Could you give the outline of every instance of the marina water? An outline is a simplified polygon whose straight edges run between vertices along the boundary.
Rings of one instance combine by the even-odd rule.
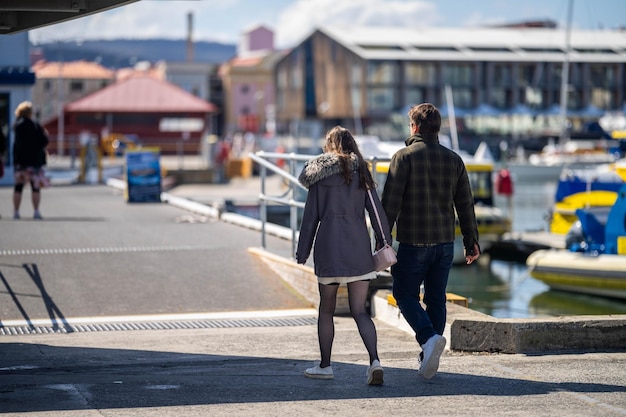
[[[498,260],[492,260],[488,264],[484,262],[469,266],[454,266],[449,277],[448,291],[468,298],[471,309],[499,318],[523,318],[576,315],[626,314],[626,301],[595,296],[551,290],[546,284],[530,276],[525,264]],[[512,231],[517,232],[548,229],[548,214],[553,204],[557,181],[527,180],[520,178],[514,178],[514,192],[511,205],[504,196],[496,196],[496,205],[512,218]]]

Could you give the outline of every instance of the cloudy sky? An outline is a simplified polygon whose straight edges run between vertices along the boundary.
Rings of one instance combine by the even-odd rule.
[[[183,39],[186,35],[187,14],[192,11],[194,18],[193,39],[236,43],[241,32],[262,23],[274,30],[277,47],[281,48],[293,46],[310,34],[315,25],[335,25],[349,30],[351,25],[407,26],[424,27],[467,27],[515,22],[532,19],[551,19],[565,27],[569,0],[313,0],[144,0],[102,13],[31,31],[30,38],[35,44],[65,40],[133,38],[138,39],[154,38]],[[573,0],[573,27],[589,29],[626,27],[626,0]]]

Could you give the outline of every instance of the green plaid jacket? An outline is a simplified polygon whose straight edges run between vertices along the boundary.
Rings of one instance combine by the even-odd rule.
[[[406,146],[395,153],[391,160],[388,174],[382,194],[382,203],[391,228],[396,223],[396,240],[403,243],[414,244],[430,244],[451,242],[455,240],[455,208],[457,212],[465,249],[473,248],[474,243],[478,243],[478,231],[474,209],[474,201],[466,168],[462,159],[457,153],[439,144],[437,136],[427,137],[418,134],[410,137],[405,141]]]

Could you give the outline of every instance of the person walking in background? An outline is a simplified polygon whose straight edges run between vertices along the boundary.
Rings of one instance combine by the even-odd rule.
[[[334,375],[331,364],[331,354],[334,335],[334,315],[337,292],[340,284],[347,283],[350,310],[369,355],[370,366],[367,371],[367,382],[371,385],[383,384],[383,372],[377,352],[377,335],[375,325],[366,310],[366,302],[370,280],[377,277],[372,257],[371,242],[365,216],[367,209],[376,237],[376,248],[383,247],[383,232],[387,241],[391,242],[390,228],[375,190],[375,184],[366,162],[363,158],[351,133],[340,125],[327,132],[323,153],[306,163],[299,177],[301,184],[308,189],[295,260],[300,264],[306,263],[314,244],[314,268],[320,295],[318,323],[318,335],[321,357],[320,364],[305,370],[305,375],[311,378],[332,379]],[[371,190],[372,198],[380,215],[383,230],[378,226],[373,206],[367,191]]]
[[[396,239],[399,243],[396,263],[391,269],[393,280],[393,295],[405,319],[415,332],[416,338],[422,349],[419,374],[428,379],[432,378],[438,370],[440,358],[447,342],[443,336],[446,320],[446,287],[453,260],[455,233],[455,208],[457,212],[468,264],[473,263],[480,255],[478,230],[474,209],[474,201],[465,164],[458,154],[440,144],[438,138],[441,122],[440,111],[429,102],[411,107],[409,112],[411,136],[405,141],[406,146],[393,154],[382,195],[382,204],[391,226],[396,225]],[[425,311],[420,303],[420,286],[424,284],[424,297]]]
[[[32,120],[33,111],[31,102],[25,101],[18,105],[15,111],[16,121],[13,128],[15,135],[13,150],[13,156],[15,175],[15,183],[13,196],[14,218],[19,220],[20,216],[19,212],[24,185],[29,181],[31,188],[31,199],[34,212],[32,216],[36,219],[42,219],[39,209],[41,198],[41,187],[44,179],[42,168],[46,161],[45,149],[49,141],[47,134],[39,124]]]

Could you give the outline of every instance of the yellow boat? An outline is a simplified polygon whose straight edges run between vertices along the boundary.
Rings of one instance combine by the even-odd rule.
[[[614,204],[617,198],[617,193],[624,181],[623,169],[617,163],[589,168],[571,169],[567,168],[563,170],[558,183],[555,197],[555,201],[550,218],[550,232],[556,234],[563,235],[567,234],[578,219],[575,210],[584,208],[594,210],[599,213],[607,213]]]
[[[626,299],[626,185],[623,185],[617,193],[617,198],[604,223],[593,211],[580,209],[576,213],[580,223],[580,231],[578,235],[572,233],[571,240],[566,250],[539,250],[530,255],[526,261],[530,275],[544,282],[553,289],[570,291],[616,298]]]
[[[542,281],[554,289],[609,297],[626,299],[626,256],[615,254],[601,254],[597,255],[561,250],[540,250],[531,254],[527,260],[530,275]]]

